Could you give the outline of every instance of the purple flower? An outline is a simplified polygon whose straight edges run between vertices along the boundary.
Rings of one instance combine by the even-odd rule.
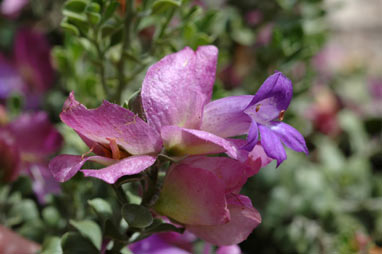
[[[0,13],[9,18],[17,18],[19,15],[22,9],[28,4],[29,0],[3,0],[1,4],[0,5]]]
[[[7,99],[12,93],[16,93],[23,94],[25,89],[25,85],[17,70],[17,68],[9,61],[3,56],[0,53],[0,101],[3,100]]]
[[[0,158],[0,162],[3,173],[3,180],[8,181],[12,181],[16,179],[20,173],[25,173],[30,175],[33,180],[33,188],[40,202],[44,202],[44,198],[47,193],[55,193],[59,191],[59,185],[53,178],[47,167],[47,162],[48,156],[57,151],[61,145],[62,141],[62,137],[49,121],[47,116],[43,111],[38,113],[24,114],[7,124],[0,127]]]

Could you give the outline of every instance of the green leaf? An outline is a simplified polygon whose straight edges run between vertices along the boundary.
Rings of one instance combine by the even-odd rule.
[[[64,254],[99,254],[99,252],[89,240],[81,235],[81,234],[73,232],[68,232],[63,235],[61,242],[62,249]]]
[[[103,15],[102,16],[103,20],[106,21],[111,17],[112,17],[112,16],[119,5],[119,2],[114,0],[112,1],[110,1],[110,2],[107,7],[106,7]]]
[[[122,208],[122,215],[124,219],[125,219],[129,226],[139,228],[144,228],[150,226],[153,222],[153,218],[151,213],[146,207],[134,204],[125,204]]]
[[[68,23],[66,18],[65,17],[63,21],[62,21],[60,25],[63,29],[72,34],[78,36],[80,33],[76,26],[73,25]]]
[[[81,13],[85,10],[87,5],[87,1],[83,0],[70,0],[66,2],[64,6],[64,10],[65,10],[77,13]]]
[[[170,9],[171,8],[176,8],[181,6],[181,1],[179,0],[158,0],[154,2],[152,8],[152,13],[155,14],[159,14],[164,12]]]
[[[58,237],[49,237],[49,238],[45,240],[42,246],[41,254],[63,254],[63,251],[61,245],[61,239]]]
[[[86,22],[87,20],[87,16],[83,13],[77,13],[72,11],[66,10],[64,8],[63,13],[63,15],[67,17],[67,18],[71,20],[75,20],[83,22]]]
[[[74,227],[80,232],[82,236],[90,240],[97,249],[100,250],[102,242],[102,233],[100,227],[94,222],[90,220],[86,220],[78,221],[70,220],[70,224]]]
[[[112,209],[109,203],[106,201],[100,198],[94,198],[96,199],[89,200],[88,203],[101,218],[106,219],[112,217],[113,213],[112,214]]]
[[[174,232],[183,233],[184,232],[184,228],[179,228],[169,223],[163,223],[163,221],[159,219],[155,219],[151,226],[146,229],[145,232],[146,233],[151,233],[149,234],[163,232],[168,232],[172,231]]]

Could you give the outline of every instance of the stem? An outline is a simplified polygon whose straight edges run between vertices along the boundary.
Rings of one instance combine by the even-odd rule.
[[[128,200],[125,193],[120,185],[113,184],[112,186],[118,198],[118,200],[122,205],[128,203]]]
[[[142,204],[144,206],[149,207],[153,206],[157,199],[159,190],[158,181],[159,165],[160,167],[159,163],[156,163],[148,170],[146,180],[147,191],[144,194],[141,205]]]
[[[157,38],[157,39],[161,39],[164,35],[165,31],[168,26],[168,25],[172,19],[173,15],[174,17],[175,11],[177,9],[173,8],[172,9],[169,14],[166,18],[166,19],[162,27],[161,28],[160,32]]]
[[[121,103],[122,93],[123,90],[127,84],[125,81],[125,77],[124,73],[125,63],[123,55],[130,43],[130,39],[131,28],[133,17],[133,4],[134,4],[133,0],[126,0],[126,10],[124,20],[124,25],[125,29],[123,34],[120,58],[117,66],[118,70],[118,85],[116,93],[114,97],[115,97],[116,103],[120,104]]]

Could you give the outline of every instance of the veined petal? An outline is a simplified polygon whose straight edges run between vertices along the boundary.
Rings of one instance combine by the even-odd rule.
[[[162,126],[171,125],[175,125],[187,128],[199,128],[201,124],[202,113],[204,105],[209,102],[212,94],[212,86],[214,85],[218,50],[215,46],[201,46],[195,52],[188,47],[176,53],[167,56],[149,68],[142,85],[141,99],[149,125],[153,126],[159,131]]]
[[[261,138],[261,144],[267,156],[277,160],[277,168],[287,157],[285,150],[281,142],[279,137],[269,128],[268,127],[263,125],[259,125],[259,127]]]
[[[97,162],[104,165],[108,165],[112,164],[116,162],[116,160],[110,158],[99,156],[84,157],[77,155],[67,155],[63,154],[65,155],[60,155],[52,159],[49,163],[49,168],[55,180],[60,182],[64,182],[68,180],[74,176],[88,160]]]
[[[226,204],[225,195],[225,187],[223,181],[219,180],[214,173],[204,169],[191,167],[183,164],[174,164],[166,176],[159,199],[153,208],[160,214],[175,220],[180,223],[184,224],[201,225],[213,225],[227,223],[229,220],[229,215]]]
[[[99,169],[98,170],[90,169],[81,170],[87,178],[88,176],[98,178],[110,184],[114,183],[121,177],[127,175],[132,175],[137,174],[141,172],[152,165],[153,165],[156,160],[155,156],[144,155],[140,156],[132,156],[121,160],[105,168]]]
[[[286,146],[298,152],[303,152],[307,154],[308,154],[308,150],[303,136],[294,128],[291,126],[285,123],[281,122],[271,122],[270,127],[271,130],[276,133],[276,134]]]
[[[241,195],[232,194],[227,196],[228,208],[231,216],[231,220],[226,224],[210,226],[204,226],[186,225],[187,230],[193,233],[197,236],[206,241],[216,245],[232,245],[237,244],[245,240],[252,231],[256,227],[261,223],[261,217],[258,211],[253,207],[251,202],[249,198],[245,196]]]
[[[232,96],[213,101],[207,104],[204,108],[202,124],[200,129],[214,134],[221,137],[230,137],[242,135],[247,134],[251,122],[251,118],[246,114],[245,115],[244,110],[252,100],[253,96],[249,95],[244,95],[240,96]]]
[[[236,147],[232,143],[225,139],[217,136],[213,134],[203,131],[191,129],[181,128],[177,126],[166,126],[161,129],[161,134],[163,141],[164,146],[169,154],[175,156],[194,155],[213,154],[225,152],[232,158],[237,158],[238,151]]]
[[[199,168],[211,171],[221,180],[225,183],[225,189],[226,193],[239,192],[241,188],[245,183],[247,179],[247,171],[250,169],[245,165],[236,160],[230,158],[222,157],[193,156],[182,160],[181,164],[186,164],[193,168]]]
[[[252,100],[245,110],[244,112],[248,114],[252,119],[261,124],[264,124],[277,118],[282,116],[283,112],[287,109],[290,103],[293,93],[293,89],[291,81],[280,72],[276,72],[276,73],[267,78],[254,96]]]
[[[108,146],[110,139],[115,139],[117,144],[129,153],[133,155],[156,153],[161,150],[161,143],[159,135],[154,129],[132,112],[115,104],[106,101],[99,107],[95,109],[88,109],[83,105],[76,101],[72,92],[65,103],[63,111],[60,115],[62,121],[81,135],[94,142],[104,144]]]

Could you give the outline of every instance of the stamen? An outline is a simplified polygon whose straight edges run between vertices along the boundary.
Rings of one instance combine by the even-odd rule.
[[[258,104],[256,107],[255,111],[258,112],[260,110],[261,104]]]
[[[112,158],[118,160],[122,157],[121,156],[119,148],[116,142],[116,139],[112,138],[108,138],[106,139],[110,142],[109,143],[112,153]]]
[[[91,147],[90,150],[81,155],[81,160],[85,159],[84,158],[84,157],[93,152],[94,147]]]
[[[281,110],[279,114],[279,118],[278,116],[279,121],[283,121],[285,112],[285,110]]]

